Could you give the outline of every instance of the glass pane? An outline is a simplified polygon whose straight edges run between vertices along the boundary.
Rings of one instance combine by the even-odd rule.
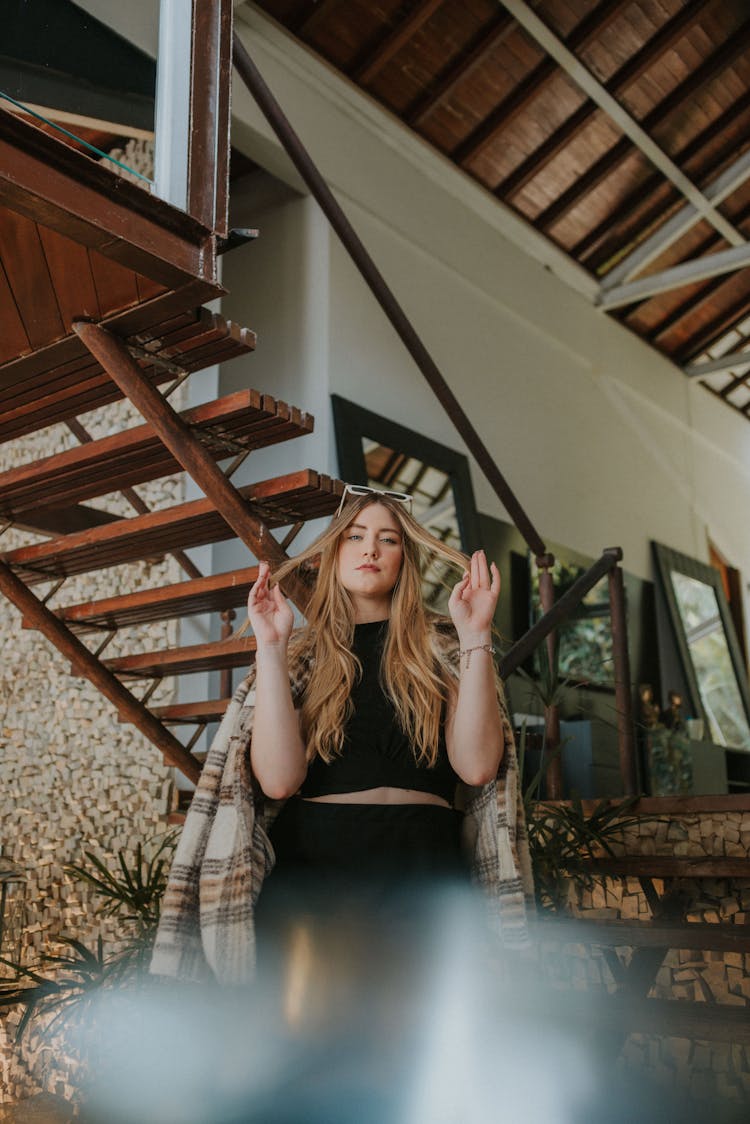
[[[362,443],[369,486],[403,492],[413,496],[412,514],[431,534],[460,552],[462,546],[452,482],[448,474],[404,453],[392,449],[363,436]],[[433,557],[424,568],[422,576],[425,602],[440,613],[447,613],[447,604],[451,589],[460,575],[445,562]]]
[[[671,571],[670,575],[698,684],[702,704],[705,710],[711,737],[716,744],[727,747],[750,749],[750,730],[736,678],[715,592],[712,586],[679,572]]]
[[[606,575],[586,594],[572,616],[558,628],[559,650],[559,676],[582,685],[587,683],[610,687],[613,682],[613,656],[608,584]],[[586,570],[582,567],[557,557],[551,572],[555,589],[555,601],[559,599]],[[542,615],[539,587],[539,572],[534,557],[530,555],[531,571],[531,601],[532,623]]]

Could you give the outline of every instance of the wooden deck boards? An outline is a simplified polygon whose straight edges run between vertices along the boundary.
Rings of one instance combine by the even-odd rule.
[[[149,424],[143,424],[0,474],[0,517],[13,520],[31,511],[63,507],[180,471],[183,467],[162,443]],[[183,412],[182,416],[217,460],[227,459],[241,449],[252,450],[312,432],[313,419],[268,396],[247,389]]]
[[[51,541],[19,548],[2,555],[2,559],[30,586],[53,579],[161,555],[178,547],[182,549],[235,538],[235,533],[207,499],[200,499]],[[299,472],[242,487],[238,491],[271,529],[332,514],[338,506],[342,488],[341,482],[309,470]]]

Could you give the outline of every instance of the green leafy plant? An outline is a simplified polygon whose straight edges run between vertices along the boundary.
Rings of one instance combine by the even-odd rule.
[[[99,916],[114,917],[123,923],[124,933],[115,950],[107,954],[100,935],[93,950],[74,938],[62,935],[56,940],[71,951],[62,955],[41,954],[39,965],[31,968],[0,957],[0,962],[13,969],[17,978],[11,982],[0,982],[0,1009],[23,1005],[25,1010],[16,1032],[16,1039],[20,1040],[34,1016],[53,1016],[44,1028],[44,1037],[50,1037],[60,1029],[63,1022],[69,1026],[77,1023],[84,1017],[92,1000],[104,989],[134,985],[146,973],[159,920],[161,899],[166,885],[170,855],[176,843],[178,831],[171,831],[158,841],[136,846],[134,864],[129,865],[125,852],[117,852],[117,870],[112,871],[91,851],[84,852],[90,866],[67,865],[65,872],[91,885],[102,899],[95,912]]]

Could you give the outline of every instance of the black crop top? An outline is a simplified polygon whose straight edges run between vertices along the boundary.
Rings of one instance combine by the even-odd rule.
[[[300,794],[305,797],[354,792],[380,787],[396,787],[432,793],[452,803],[458,778],[449,761],[445,742],[444,725],[441,721],[437,761],[433,767],[417,764],[411,742],[400,728],[394,708],[380,683],[379,671],[388,625],[388,620],[356,625],[352,649],[362,663],[362,676],[352,689],[353,714],[346,726],[342,752],[327,765],[319,756],[310,765]]]

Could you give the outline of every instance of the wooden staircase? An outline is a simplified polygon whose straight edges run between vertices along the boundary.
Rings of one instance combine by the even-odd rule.
[[[0,110],[0,144],[15,156],[0,171],[0,446],[56,425],[65,425],[79,446],[0,471],[0,535],[11,527],[34,534],[37,541],[0,552],[0,591],[21,610],[24,627],[38,629],[66,656],[75,675],[85,675],[114,703],[119,720],[133,723],[192,782],[199,777],[200,761],[190,750],[207,724],[219,720],[231,694],[231,671],[247,666],[255,656],[252,636],[231,636],[230,620],[245,602],[261,556],[277,567],[304,522],[332,513],[339,503],[341,484],[310,469],[234,487],[230,477],[252,451],[310,434],[315,420],[306,412],[251,388],[178,412],[169,399],[189,377],[254,350],[255,334],[201,305],[225,292],[217,281],[217,255],[231,243],[226,225],[227,121],[212,115],[194,124],[215,140],[217,198],[204,195],[210,177],[206,153],[190,190],[189,214],[127,182],[19,118]],[[148,567],[170,554],[184,572],[184,580],[160,584],[94,600],[66,595],[68,579],[131,563]],[[222,613],[222,640],[153,650],[138,632],[154,623]],[[155,687],[165,679],[210,670],[223,671],[220,696],[148,707]],[[248,548],[248,566],[225,574],[203,575],[186,550],[236,537]],[[205,497],[151,511],[135,487],[186,471]],[[86,413],[128,398],[144,421],[96,439],[86,428]],[[192,104],[212,106],[213,68],[202,55],[194,61]],[[310,592],[306,580],[292,575],[284,591],[302,609]],[[231,4],[211,4],[226,50]],[[102,498],[118,492],[134,514],[116,515]],[[187,725],[194,731],[187,747],[171,731]],[[117,656],[106,650],[123,629]],[[282,542],[271,531],[289,528]]]

